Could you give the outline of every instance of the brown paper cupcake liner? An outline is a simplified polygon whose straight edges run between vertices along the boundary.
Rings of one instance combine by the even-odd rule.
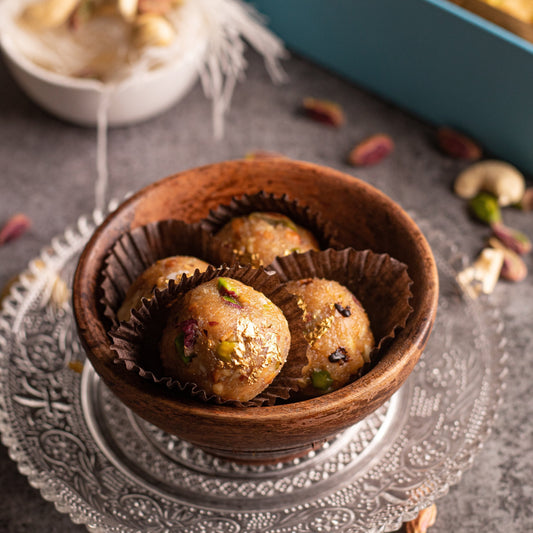
[[[211,210],[209,215],[199,223],[208,232],[213,235],[221,229],[227,223],[234,218],[247,215],[256,212],[274,212],[282,214],[288,217],[296,224],[310,231],[317,240],[321,249],[334,248],[339,247],[336,228],[320,214],[311,210],[308,206],[302,206],[298,200],[290,199],[287,194],[280,197],[261,191],[251,195],[245,194],[239,197],[233,197],[228,205],[221,205],[216,210]]]
[[[378,254],[369,250],[359,251],[351,248],[340,250],[331,249],[318,252],[313,251],[277,258],[270,266],[279,276],[282,282],[308,278],[322,278],[336,281],[350,290],[361,303],[368,316],[376,344],[370,355],[370,363],[364,367],[361,373],[365,373],[374,365],[400,329],[404,327],[412,309],[409,302],[412,295],[410,288],[412,282],[408,274],[406,265],[386,254]]]
[[[247,266],[232,265],[231,267],[209,268],[204,272],[196,272],[192,277],[184,278],[178,283],[170,282],[168,288],[162,291],[156,290],[151,300],[143,299],[141,308],[137,311],[133,311],[130,321],[121,324],[109,333],[113,342],[111,348],[116,354],[115,363],[124,365],[128,370],[136,373],[145,379],[176,389],[202,401],[241,407],[272,405],[278,400],[285,400],[301,386],[301,370],[307,362],[307,345],[300,326],[302,314],[295,297],[283,288],[277,275],[264,269]],[[159,356],[159,342],[171,307],[179,304],[179,299],[196,286],[221,276],[235,279],[261,292],[283,311],[288,323],[291,336],[291,346],[287,360],[279,374],[263,392],[248,402],[226,401],[215,395],[210,395],[193,383],[182,383],[176,378],[164,375]]]
[[[111,322],[114,327],[118,324],[116,314],[121,305],[130,286],[144,271],[158,260],[177,255],[183,255],[196,257],[216,266],[226,263],[231,262],[231,254],[224,252],[209,234],[197,224],[191,224],[178,220],[166,220],[146,225],[135,229],[122,235],[110,251],[105,261],[101,282],[102,294],[100,302],[103,306],[103,313]]]

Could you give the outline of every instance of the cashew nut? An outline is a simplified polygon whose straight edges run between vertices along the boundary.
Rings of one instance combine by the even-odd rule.
[[[175,30],[168,20],[159,15],[147,13],[137,16],[134,23],[134,31],[133,36],[135,45],[139,47],[148,46],[167,46],[172,42],[175,36]]]
[[[133,21],[137,13],[138,7],[138,0],[118,0],[118,6],[119,12],[124,19],[129,22]]]
[[[456,279],[458,283],[469,296],[474,299],[478,297],[481,293],[486,294],[492,293],[495,287],[500,275],[504,260],[504,251],[491,248],[485,248],[473,264],[457,274]]]
[[[462,171],[456,179],[454,186],[455,193],[462,198],[472,198],[482,191],[488,192],[494,195],[498,200],[499,205],[504,206],[519,202],[523,197],[525,190],[525,179],[521,172],[508,163],[502,161],[492,160],[487,160],[473,164]]]
[[[67,20],[78,4],[78,0],[44,0],[44,1],[31,4],[25,8],[20,17],[21,22],[36,30],[41,30],[58,27]]]

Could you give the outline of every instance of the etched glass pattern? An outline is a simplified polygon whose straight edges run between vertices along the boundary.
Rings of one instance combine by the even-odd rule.
[[[354,533],[391,531],[442,495],[461,477],[489,433],[500,398],[505,370],[505,337],[497,310],[466,298],[455,282],[456,271],[464,266],[462,255],[425,221],[419,223],[435,253],[440,273],[441,291],[438,317],[426,351],[407,383],[380,409],[321,448],[300,459],[272,466],[245,466],[216,458],[193,446],[163,432],[132,414],[107,390],[88,363],[81,374],[75,371],[85,357],[76,335],[70,301],[56,301],[53,286],[57,274],[70,285],[79,253],[103,216],[97,211],[91,218],[85,217],[41,253],[42,264],[33,262],[4,302],[0,317],[0,426],[3,441],[21,471],[46,499],[94,532],[197,533],[302,533],[337,532]]]

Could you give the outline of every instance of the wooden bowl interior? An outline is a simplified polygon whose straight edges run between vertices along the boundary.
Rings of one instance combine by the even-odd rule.
[[[136,413],[164,430],[217,453],[288,454],[330,437],[361,419],[384,403],[403,383],[415,365],[428,338],[436,313],[438,289],[437,271],[430,248],[416,225],[397,204],[368,184],[334,170],[307,163],[278,159],[261,161],[230,161],[187,171],[152,184],[129,199],[107,218],[94,234],[81,256],[74,282],[74,307],[80,338],[95,369],[117,396]],[[406,325],[378,364],[359,380],[335,392],[313,399],[288,405],[243,409],[205,404],[183,397],[148,382],[114,364],[98,301],[100,296],[100,271],[107,252],[122,233],[153,221],[176,218],[191,222],[199,221],[217,206],[228,203],[232,197],[261,190],[278,195],[285,194],[319,212],[339,229],[339,237],[347,246],[387,253],[406,264],[413,283],[412,313]]]

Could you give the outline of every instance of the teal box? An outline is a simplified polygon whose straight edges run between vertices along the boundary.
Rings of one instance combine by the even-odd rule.
[[[508,160],[525,172],[533,174],[533,44],[445,0],[252,0],[253,4],[267,17],[270,28],[284,40],[288,48],[341,75],[437,126],[448,125],[469,134],[481,143],[490,156]]]

